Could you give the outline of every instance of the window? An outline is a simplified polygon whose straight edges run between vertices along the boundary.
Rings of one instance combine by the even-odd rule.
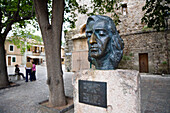
[[[125,3],[126,4],[122,4],[122,13],[123,15],[127,15],[127,4]]]
[[[13,52],[14,50],[14,45],[10,45],[9,47],[9,51]]]
[[[28,47],[28,51],[31,51],[30,47],[29,49]]]
[[[44,47],[41,47],[41,52],[44,52]]]
[[[16,62],[16,57],[12,57],[12,62]]]

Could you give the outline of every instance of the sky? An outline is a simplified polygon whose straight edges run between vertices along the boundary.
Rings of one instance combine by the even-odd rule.
[[[26,30],[33,30],[31,31],[35,30],[34,34],[33,32],[32,34],[39,36],[41,36],[42,37],[40,29],[38,31],[33,25],[29,24],[28,24],[26,28]],[[7,37],[13,36],[13,31],[12,30],[8,33]],[[65,43],[64,32],[63,30],[62,33],[62,42]]]
[[[36,35],[41,36],[41,31],[36,29],[35,27],[32,26],[34,25],[28,24],[26,28],[26,30],[33,30],[31,31],[35,30],[36,31],[32,34]],[[7,37],[9,37],[13,35],[14,26],[12,26],[13,29],[9,32]]]

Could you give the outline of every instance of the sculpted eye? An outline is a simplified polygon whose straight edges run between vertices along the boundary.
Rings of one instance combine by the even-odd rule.
[[[91,37],[92,33],[93,32],[87,32],[86,35],[87,37]]]
[[[107,34],[105,32],[101,30],[100,32],[99,30],[99,35],[101,36],[105,36]]]

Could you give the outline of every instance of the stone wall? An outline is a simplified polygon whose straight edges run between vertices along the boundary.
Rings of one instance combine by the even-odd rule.
[[[125,35],[121,35],[122,39],[123,39],[125,44],[124,51],[124,55],[119,66],[119,68],[128,69],[134,69],[140,71],[139,66],[139,54],[144,53],[148,54],[148,73],[156,73],[154,74],[167,73],[168,71],[168,61],[170,65],[170,57],[169,53],[170,49],[170,32],[158,32],[148,31],[150,32],[146,32],[130,33]],[[75,51],[79,51],[79,48],[81,51],[81,48],[87,47],[87,41],[84,40],[86,39],[81,39],[80,37],[77,41],[77,39],[75,40],[76,44],[75,46],[74,44]],[[65,66],[66,64],[66,71],[68,68],[71,72],[72,68],[72,55],[66,55]],[[72,53],[73,51],[73,40],[66,40],[66,48],[65,52],[68,53]],[[166,41],[165,37],[167,33],[167,39]],[[79,41],[80,43],[80,44],[76,42]],[[167,53],[168,51],[168,55],[167,57]],[[72,32],[71,30],[70,34]],[[81,44],[84,43],[86,44]],[[88,49],[83,49],[86,50]]]
[[[169,39],[165,40],[165,32],[152,32],[154,31],[143,32],[144,23],[143,25],[141,22],[141,18],[143,17],[144,11],[143,13],[142,8],[144,5],[146,0],[121,0],[123,1],[119,4],[127,4],[126,15],[120,15],[120,21],[121,21],[118,26],[116,26],[118,30],[120,33],[119,33],[123,39],[125,44],[124,53],[124,55],[120,65],[118,66],[121,68],[141,70],[139,68],[139,54],[144,53],[148,54],[148,72],[151,73],[167,73],[168,69],[168,62],[170,58],[169,52],[170,50],[170,35],[168,32],[167,38]],[[86,23],[87,17],[88,16],[78,15],[78,21],[76,24],[76,29],[78,30],[72,30],[67,33],[65,37],[66,41],[66,47],[65,54],[73,52],[73,42],[71,39],[74,35],[79,34],[79,29],[80,31],[82,24]],[[70,55],[66,55],[66,62],[65,60],[66,69],[67,71],[67,69],[71,71],[72,65],[72,56]],[[122,7],[117,11],[122,14],[122,8],[124,7]],[[106,14],[107,16],[111,16],[111,14]],[[84,4],[83,0],[80,4]],[[80,45],[75,45],[78,46],[82,46]],[[87,41],[83,42],[86,43],[86,42]]]
[[[74,113],[141,113],[140,100],[141,102],[140,85],[140,76],[138,71],[130,70],[120,70],[122,69],[114,70],[94,70],[90,69],[92,70],[85,70],[75,73],[73,77],[73,82],[72,80],[74,91],[73,90],[74,102]]]
[[[65,34],[65,51],[64,49],[65,53],[65,70],[68,72],[72,70],[72,58],[73,44],[72,37],[76,34],[78,34],[78,31],[76,29],[72,29],[74,30],[71,30],[66,33]]]
[[[127,5],[126,14],[127,15],[123,15],[122,8],[124,7],[121,7],[116,11],[119,16],[120,22],[117,26],[118,31],[119,29],[120,34],[133,33],[138,32],[136,31],[141,31],[143,29],[144,25],[144,24],[141,23],[141,18],[143,17],[144,13],[142,10],[142,8],[145,4],[145,1],[147,0],[123,0],[119,3],[120,7],[122,4],[126,4]],[[76,27],[79,30],[82,25],[86,23],[88,16],[84,14],[78,14],[77,18]],[[79,4],[87,4],[89,7],[90,3],[90,0],[85,0],[87,1],[79,1]],[[106,13],[108,14],[103,14],[110,17],[112,16],[112,13]],[[88,8],[90,12],[91,10],[92,12],[92,9]]]
[[[133,33],[138,32],[136,31],[141,31],[143,29],[144,25],[144,24],[141,23],[141,18],[143,17],[144,13],[142,10],[142,8],[145,4],[145,1],[147,0],[121,0],[123,1],[119,4],[125,4],[127,5],[126,14],[127,15],[123,15],[122,8],[124,7],[122,7],[117,11],[120,12],[121,16],[120,14],[119,17],[121,22],[120,22],[118,26],[117,24],[117,29],[119,30],[120,34]]]
[[[169,59],[170,59],[169,55],[170,47],[170,33],[167,34],[167,40],[165,39],[166,33],[167,32],[146,32],[144,33],[138,33],[126,35],[122,35],[121,37],[123,38],[125,45],[124,51],[124,55],[119,67],[120,68],[132,69],[139,70],[139,54],[142,53],[147,53],[148,55],[148,63],[149,73],[167,73],[168,71],[168,60],[170,65],[170,63]]]
[[[73,45],[72,58],[72,71],[74,72],[86,69],[89,69],[90,67],[90,63],[88,61],[88,48],[87,39],[85,35],[86,34],[79,34],[75,35],[72,39],[73,41]]]

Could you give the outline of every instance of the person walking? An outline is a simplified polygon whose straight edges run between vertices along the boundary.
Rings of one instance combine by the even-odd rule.
[[[25,78],[23,73],[20,73],[19,65],[17,63],[15,66],[15,75],[21,76],[20,75],[24,78],[22,79],[26,79]]]
[[[32,81],[32,75],[31,70],[32,72],[32,66],[33,68],[31,61],[30,63],[30,59],[29,58],[27,63],[26,64],[26,68],[25,66],[26,72],[26,81],[24,82],[28,82],[28,73],[30,76],[30,81]]]
[[[36,74],[35,76],[36,70],[36,66],[34,60],[32,63],[33,67],[32,68],[32,80],[35,81],[36,81]]]

